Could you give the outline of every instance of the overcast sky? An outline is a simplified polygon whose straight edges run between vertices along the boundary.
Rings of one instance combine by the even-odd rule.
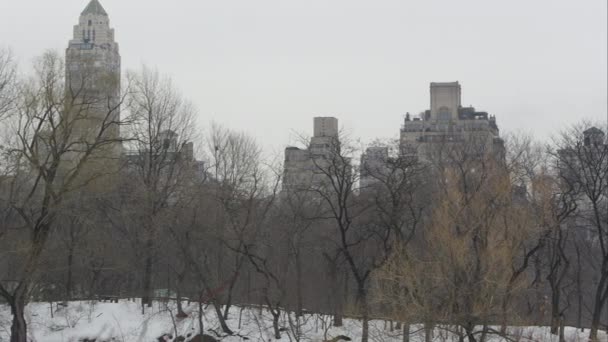
[[[337,116],[342,126],[364,140],[397,137],[405,112],[417,113],[429,107],[429,82],[461,81],[463,103],[495,115],[502,134],[522,129],[543,139],[581,118],[607,121],[607,0],[601,0],[436,0],[412,1],[362,0],[100,0],[109,15],[121,48],[123,71],[146,63],[173,77],[176,84],[198,107],[202,127],[212,120],[253,134],[268,150],[280,151],[295,139],[293,132],[312,133],[312,116]],[[87,0],[0,0],[0,45],[9,45],[24,66],[46,49],[64,50]]]

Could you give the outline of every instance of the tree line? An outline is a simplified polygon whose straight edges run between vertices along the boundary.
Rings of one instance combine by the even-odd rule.
[[[472,135],[460,143],[436,143],[422,157],[401,152],[398,141],[382,142],[392,152],[379,166],[355,162],[364,150],[344,132],[326,147],[325,153],[310,156],[311,178],[284,192],[282,162],[265,154],[252,136],[212,123],[202,135],[195,125],[196,109],[163,74],[146,67],[127,73],[118,94],[98,91],[95,96],[66,82],[64,60],[52,51],[39,57],[27,77],[21,76],[8,49],[0,53],[0,297],[12,312],[11,341],[26,342],[28,329],[23,310],[30,301],[64,301],[109,298],[141,298],[142,314],[160,297],[177,302],[177,316],[185,316],[184,301],[213,306],[224,333],[233,334],[235,328],[227,325],[231,306],[261,305],[272,314],[275,338],[282,337],[281,315],[287,315],[297,341],[306,338],[301,328],[307,314],[318,311],[332,315],[334,325],[341,326],[345,317],[362,320],[362,341],[368,341],[370,319],[388,319],[403,331],[403,341],[408,341],[412,324],[424,324],[428,342],[435,327],[451,330],[464,341],[483,341],[490,335],[509,336],[509,325],[551,325],[551,332],[562,337],[565,324],[589,330],[591,341],[608,325],[608,149],[603,136],[584,121],[557,134],[551,142],[540,142],[523,134],[510,134],[500,152],[488,147],[482,136]],[[97,122],[87,125],[94,110]],[[117,145],[126,152],[112,154]]]

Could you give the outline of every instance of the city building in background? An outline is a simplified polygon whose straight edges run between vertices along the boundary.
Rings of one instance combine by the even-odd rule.
[[[476,144],[481,144],[489,151],[499,152],[503,150],[503,140],[500,138],[495,116],[490,115],[486,112],[478,111],[473,106],[463,107],[461,97],[461,85],[457,82],[450,82],[446,83],[430,83],[430,108],[416,116],[407,113],[400,134],[400,149],[403,154],[414,154],[425,160],[437,145],[460,143],[474,140]]]
[[[78,23],[73,29],[73,36],[66,50],[66,98],[65,102],[67,119],[63,121],[69,122],[70,138],[73,152],[68,155],[69,165],[75,166],[82,157],[85,150],[95,142],[103,141],[103,146],[95,149],[95,153],[87,157],[85,168],[87,176],[92,172],[101,173],[112,173],[118,170],[119,162],[122,155],[122,146],[120,137],[121,69],[121,59],[114,31],[110,26],[109,16],[98,0],[91,0],[81,14]]]
[[[285,149],[284,172],[282,191],[299,190],[305,190],[320,186],[326,181],[326,176],[323,172],[323,168],[329,163],[333,153],[335,152],[336,144],[339,143],[339,136],[338,119],[334,117],[314,117],[313,135],[310,140],[308,147],[304,149],[296,147],[288,147]]]

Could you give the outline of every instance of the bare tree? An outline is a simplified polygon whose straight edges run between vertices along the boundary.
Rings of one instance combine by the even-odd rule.
[[[17,100],[18,94],[17,73],[17,69],[15,61],[10,49],[0,47],[0,120],[14,109]]]
[[[142,286],[142,311],[144,303],[151,307],[152,278],[157,246],[155,243],[158,239],[162,227],[158,223],[163,221],[158,219],[164,215],[182,199],[181,192],[190,184],[196,172],[192,139],[195,139],[194,108],[175,88],[169,78],[161,76],[158,71],[144,67],[138,72],[131,72],[128,77],[133,86],[129,96],[129,113],[132,123],[126,133],[131,141],[128,146],[126,171],[131,174],[130,180],[142,186],[134,188],[133,196],[137,196],[137,208],[143,229],[144,268]]]
[[[399,147],[399,140],[367,149],[366,153],[362,156],[361,169],[361,184],[360,195],[373,203],[372,212],[373,224],[389,233],[389,238],[383,242],[380,254],[390,255],[395,248],[407,249],[410,242],[414,239],[418,227],[423,224],[423,217],[430,204],[430,198],[424,190],[428,189],[427,180],[423,175],[428,168],[416,155],[403,153]],[[409,334],[409,322],[404,322],[404,336]],[[382,303],[389,307],[392,303]],[[384,310],[392,311],[385,307]]]
[[[323,238],[326,234],[323,232],[329,227],[316,219],[318,214],[323,208],[322,203],[316,199],[310,192],[283,191],[280,195],[276,210],[277,210],[276,220],[279,227],[277,232],[278,236],[285,236],[287,252],[286,259],[290,266],[288,289],[295,287],[295,298],[291,297],[291,304],[295,309],[295,320],[290,321],[294,327],[299,327],[305,304],[310,308],[315,304],[315,298],[306,298],[306,290],[310,289],[309,283],[305,280],[319,276],[310,272],[327,261],[329,268],[327,272],[322,271],[318,274],[328,273],[332,281],[329,299],[334,315],[334,324],[340,327],[342,314],[342,303],[338,282],[340,258],[338,253],[330,253],[334,250],[329,251]],[[325,260],[321,259],[320,255],[324,255]]]
[[[513,297],[512,293],[516,285],[521,282],[521,278],[526,276],[533,260],[542,258],[538,255],[554,241],[551,237],[557,231],[561,231],[560,225],[575,209],[571,192],[560,192],[556,177],[551,172],[549,157],[542,145],[534,141],[530,136],[520,135],[511,135],[507,137],[506,160],[506,168],[511,180],[511,185],[515,204],[526,207],[533,211],[521,211],[529,215],[533,213],[533,218],[525,217],[530,222],[521,222],[525,225],[535,221],[539,228],[535,230],[527,229],[523,231],[529,234],[526,239],[518,238],[512,241],[520,244],[515,249],[521,252],[515,254],[511,267],[512,271],[503,300],[503,307],[501,333],[506,333],[509,313],[508,308]]]
[[[333,227],[326,235],[327,240],[332,241],[333,247],[341,255],[354,279],[356,286],[356,292],[357,310],[362,319],[363,326],[362,333],[362,341],[366,342],[369,337],[369,330],[370,308],[368,299],[371,274],[387,260],[395,232],[390,226],[379,224],[372,212],[374,201],[361,196],[357,196],[359,189],[359,172],[355,171],[352,161],[356,151],[351,145],[345,135],[333,138],[321,148],[317,146],[310,146],[311,174],[309,183],[289,190],[309,192],[321,204],[322,210],[317,214],[316,219],[327,222]]]
[[[10,304],[13,317],[11,332],[11,342],[27,342],[27,328],[24,316],[24,308],[36,283],[42,256],[53,231],[58,216],[67,202],[73,200],[73,193],[99,178],[99,174],[89,172],[92,161],[112,156],[107,154],[121,139],[111,132],[121,123],[117,112],[123,99],[115,90],[118,79],[106,79],[109,83],[100,84],[96,92],[87,91],[86,84],[82,83],[78,89],[74,83],[64,84],[65,69],[63,61],[55,52],[47,52],[36,62],[34,78],[26,85],[16,105],[15,114],[9,121],[9,130],[12,134],[13,139],[8,152],[13,163],[11,180],[2,191],[4,201],[16,215],[11,225],[1,228],[8,229],[9,234],[5,235],[3,243],[19,238],[23,241],[12,253],[20,261],[14,264],[16,271],[15,280],[10,284],[0,284],[0,295]],[[86,133],[79,129],[85,120],[88,124]],[[83,68],[81,74],[97,71]],[[108,174],[102,169],[100,174]]]
[[[597,341],[600,318],[608,299],[608,179],[608,147],[605,141],[605,134],[602,130],[587,123],[581,123],[562,133],[557,140],[554,153],[561,180],[565,187],[574,189],[578,196],[578,207],[577,218],[574,224],[592,243],[598,270],[598,280],[595,286],[590,336],[590,340]]]
[[[261,151],[253,139],[241,133],[231,131],[217,125],[212,125],[212,130],[208,140],[208,153],[211,159],[209,167],[215,186],[211,187],[213,199],[217,206],[212,218],[216,227],[216,238],[220,243],[217,272],[217,281],[223,283],[228,275],[228,283],[223,302],[225,308],[223,319],[228,319],[229,308],[232,304],[234,289],[247,260],[255,272],[261,276],[261,289],[262,299],[272,314],[276,338],[280,338],[278,323],[284,298],[285,290],[286,259],[281,257],[280,250],[274,246],[279,233],[271,222],[271,213],[275,205],[280,178],[274,167],[265,163],[262,159]],[[226,252],[232,253],[233,259],[227,263],[221,263],[221,258],[225,258]]]
[[[279,321],[282,312],[287,290],[287,268],[288,264],[286,256],[286,249],[275,246],[277,240],[281,241],[285,241],[285,231],[279,237],[275,229],[265,229],[263,230],[258,230],[256,235],[250,236],[250,241],[243,241],[243,248],[242,252],[247,258],[256,271],[262,278],[261,289],[262,299],[273,318],[273,327],[275,340],[281,339],[281,330],[279,325]]]
[[[204,332],[202,323],[203,303],[208,302],[213,304],[220,325],[224,333],[231,335],[233,332],[227,324],[222,313],[218,298],[219,294],[225,291],[228,284],[223,282],[216,287],[208,273],[211,268],[210,259],[211,253],[209,252],[213,246],[211,228],[206,222],[205,218],[209,210],[214,210],[205,196],[198,193],[191,204],[183,208],[175,217],[175,223],[167,228],[177,247],[177,254],[184,266],[179,272],[189,271],[193,273],[193,284],[195,289],[194,300],[198,302],[199,312],[199,324],[200,334]],[[208,188],[204,185],[196,189],[204,191]]]
[[[191,221],[180,231],[171,228],[171,235],[178,241],[179,251],[188,264],[188,268],[194,273],[198,289],[197,294],[198,300],[212,303],[223,331],[228,334],[233,333],[226,323],[234,299],[236,287],[249,258],[245,252],[246,244],[254,244],[263,227],[268,224],[269,214],[274,202],[277,181],[270,178],[271,174],[262,159],[261,150],[251,137],[213,124],[207,139],[205,169],[206,174],[204,182],[193,188],[193,201],[189,208],[189,213],[182,214]],[[225,307],[222,313],[222,303]]]
[[[557,335],[561,320],[567,307],[562,307],[565,282],[569,274],[571,261],[567,249],[573,240],[571,227],[566,222],[576,209],[576,199],[571,187],[560,186],[557,178],[551,175],[542,175],[535,182],[536,201],[539,217],[543,220],[539,223],[547,232],[544,245],[545,253],[545,261],[547,265],[547,279],[551,294],[551,332]]]
[[[266,165],[261,150],[253,138],[242,133],[233,131],[213,123],[207,141],[207,153],[209,157],[208,169],[215,185],[210,189],[216,210],[210,213],[215,226],[215,238],[218,243],[216,247],[216,263],[215,271],[217,283],[229,282],[228,288],[222,295],[222,302],[225,306],[224,318],[228,320],[228,315],[233,299],[233,292],[247,258],[244,253],[244,244],[260,230],[260,226],[266,222],[276,194],[276,184],[278,178],[271,179],[273,172],[271,165]],[[265,200],[264,196],[269,196],[269,200]]]

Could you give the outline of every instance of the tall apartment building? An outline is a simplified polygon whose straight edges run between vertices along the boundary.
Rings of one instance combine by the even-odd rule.
[[[78,23],[73,29],[73,36],[66,50],[66,113],[71,124],[71,138],[76,146],[85,146],[95,141],[101,130],[105,126],[102,139],[114,141],[106,145],[89,158],[96,168],[118,163],[122,150],[119,140],[120,136],[119,122],[120,116],[120,94],[121,60],[118,44],[115,40],[114,30],[110,26],[109,16],[98,0],[91,0],[80,15]],[[80,156],[78,150],[69,157],[76,162]],[[116,163],[108,161],[115,159]]]
[[[338,141],[339,136],[338,121],[335,117],[315,117],[313,133],[308,148],[304,149],[296,147],[287,147],[285,150],[284,173],[282,190],[287,191],[306,190],[312,187],[321,186],[327,177],[321,173],[321,169],[333,152],[333,148]]]
[[[489,151],[503,151],[503,142],[499,135],[499,131],[495,117],[485,112],[478,111],[473,107],[463,107],[461,99],[461,86],[458,82],[430,83],[430,109],[423,112],[417,117],[413,117],[408,113],[401,129],[400,140],[401,154],[414,154],[424,159],[428,156],[432,149],[440,144],[447,144],[462,143],[473,140],[477,143],[487,147]]]
[[[433,152],[447,147],[464,146],[459,144],[470,144],[475,146],[476,150],[486,153],[497,153],[501,157],[504,148],[495,117],[485,112],[476,111],[474,107],[463,107],[461,97],[461,86],[457,81],[447,83],[430,83],[430,109],[423,112],[417,117],[407,114],[400,133],[400,154],[402,158],[416,158],[421,161],[427,161],[432,158]],[[390,156],[388,147],[370,147],[362,154],[360,168],[360,185],[362,190],[369,189],[378,182],[378,178],[388,173],[387,162],[397,156]]]

